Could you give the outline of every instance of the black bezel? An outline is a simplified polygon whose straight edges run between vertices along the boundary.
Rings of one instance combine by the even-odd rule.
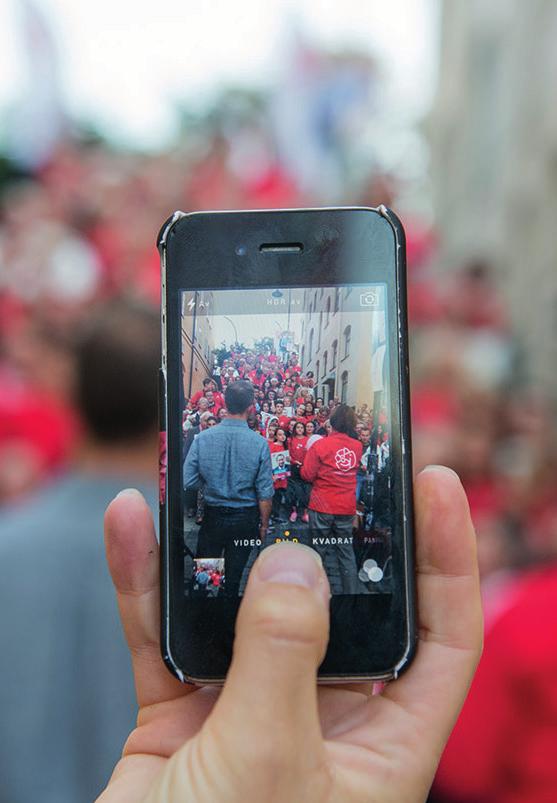
[[[385,207],[376,208],[346,208],[224,212],[177,213],[163,225],[158,239],[162,268],[162,318],[163,354],[161,376],[161,429],[166,429],[168,458],[166,504],[161,505],[161,642],[163,658],[171,671],[183,681],[222,683],[231,657],[235,619],[240,601],[225,597],[202,601],[184,597],[181,420],[183,397],[181,377],[181,294],[183,290],[346,285],[385,281],[387,288],[391,394],[391,444],[392,476],[401,480],[393,485],[393,594],[331,597],[331,641],[318,675],[323,682],[395,678],[412,660],[416,643],[412,487],[407,334],[405,241],[403,227],[394,213]],[[302,253],[259,252],[260,243],[303,242]],[[237,244],[246,245],[246,254],[236,254]]]

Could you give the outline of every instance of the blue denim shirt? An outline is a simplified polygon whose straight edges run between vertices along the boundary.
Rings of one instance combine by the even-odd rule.
[[[244,420],[228,418],[216,425],[198,434],[194,439],[184,464],[184,488],[191,488],[201,483],[204,488],[205,500],[207,504],[216,506],[243,507],[256,505],[258,501],[271,499],[274,494],[270,450],[265,438],[250,429]]]

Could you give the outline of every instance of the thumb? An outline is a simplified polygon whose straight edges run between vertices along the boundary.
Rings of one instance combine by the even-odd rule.
[[[329,627],[329,584],[318,553],[308,547],[284,542],[265,548],[254,565],[238,615],[233,658],[224,688],[211,718],[220,723],[219,738],[231,738],[236,754],[241,740],[247,750],[260,756],[260,748],[263,743],[276,760],[287,761],[289,756],[298,763],[301,742],[308,758],[310,745],[316,746],[322,742],[317,703],[316,672],[326,650]]]

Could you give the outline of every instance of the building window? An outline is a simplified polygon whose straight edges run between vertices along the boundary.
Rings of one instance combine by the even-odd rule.
[[[340,306],[340,295],[341,293],[340,288],[336,288],[335,292],[334,313],[338,313]]]
[[[326,311],[325,328],[329,325],[330,314],[331,308],[331,300],[330,295],[327,300]]]
[[[344,371],[341,377],[341,403],[345,404],[347,403],[348,383],[348,372]]]
[[[312,305],[310,302],[309,309],[309,317],[308,315],[309,320],[311,319],[312,311]]]
[[[320,311],[319,315],[319,319],[318,340],[318,350],[320,349],[321,345],[321,337],[322,327],[323,317],[323,313],[324,312]]]
[[[313,345],[314,331],[315,330],[311,329],[309,337],[308,354],[308,364],[311,363],[312,358],[313,354]]]
[[[300,365],[301,363],[302,368],[304,368],[305,348],[305,346],[302,346],[301,353],[301,360]]]
[[[316,289],[314,296],[314,310],[317,310],[317,291]]]
[[[332,345],[332,355],[331,370],[335,369],[337,361],[338,342],[339,341],[335,340]]]
[[[328,353],[329,352],[325,351],[323,357],[323,377],[324,379],[327,373],[327,371]]]
[[[350,354],[351,329],[350,325],[345,328],[344,333],[344,344],[343,359],[349,356]]]
[[[319,380],[320,362],[319,359],[316,363],[315,379],[316,387],[317,387]]]

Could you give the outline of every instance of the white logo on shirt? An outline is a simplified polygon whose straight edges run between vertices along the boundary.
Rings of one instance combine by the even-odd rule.
[[[338,469],[345,472],[349,471],[355,467],[357,461],[355,452],[346,447],[340,449],[336,452],[334,457],[336,465]]]

